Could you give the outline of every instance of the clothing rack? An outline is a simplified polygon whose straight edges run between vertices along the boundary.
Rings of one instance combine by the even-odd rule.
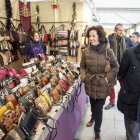
[[[2,19],[10,19],[5,17],[4,17],[0,17]],[[21,23],[21,20],[16,19],[12,19],[16,21],[20,21]]]

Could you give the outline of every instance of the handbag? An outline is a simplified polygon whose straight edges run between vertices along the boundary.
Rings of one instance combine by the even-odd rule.
[[[0,120],[3,118],[4,114],[7,110],[11,110],[14,109],[14,106],[12,102],[8,102],[8,103],[0,108]]]
[[[5,74],[4,75],[2,76],[2,80],[0,82],[0,89],[4,89],[8,87],[9,88],[13,88],[20,83],[19,79],[13,76],[12,78],[9,74]],[[6,75],[7,78],[5,79],[4,80],[5,75]]]
[[[50,36],[50,41],[53,42],[55,41],[55,26],[53,25],[50,30],[49,32]]]
[[[87,46],[89,45],[89,40],[87,36],[87,31],[89,27],[87,24],[84,31],[84,37],[85,35],[84,41],[84,45]]]
[[[13,47],[8,41],[4,40],[0,42],[0,50],[3,51],[9,50],[13,50]]]
[[[18,29],[19,42],[22,44],[27,42],[27,37],[24,27],[22,23],[19,23],[18,28]]]
[[[7,75],[6,74],[8,73],[8,69],[4,67],[2,68],[0,68],[0,82],[2,80],[2,76],[3,78],[3,80],[7,78]],[[4,75],[5,76],[3,76],[3,75]]]
[[[16,29],[13,23],[11,21],[10,34],[10,42],[18,43],[19,41],[19,37],[17,31],[16,33]]]
[[[108,73],[111,69],[110,62],[110,58],[108,57],[107,50],[106,51],[106,63],[105,72]],[[110,88],[111,87],[114,87],[117,83],[117,78],[115,78],[115,80],[109,83]]]
[[[0,127],[4,133],[5,133],[9,132],[16,122],[18,122],[18,119],[23,112],[27,112],[26,111],[23,105],[21,104],[23,103],[19,103],[14,110],[13,110],[8,114],[1,119],[3,120],[0,120]]]
[[[34,87],[35,87],[35,81],[33,81],[31,82],[24,87],[23,90],[24,95],[25,94]]]
[[[10,51],[2,51],[4,52],[0,52],[0,60],[1,66],[3,66],[8,65],[11,61],[11,56]]]
[[[3,137],[2,138],[1,140],[26,140],[26,136],[25,135],[21,129],[18,127],[16,126],[12,129]]]
[[[30,107],[29,111],[28,111],[26,116],[21,124],[21,126],[20,126],[24,133],[28,136],[32,136],[33,134],[34,129],[36,124],[38,120],[39,115],[40,114],[36,111],[37,110],[32,107]]]
[[[11,101],[15,107],[18,103],[18,99],[22,97],[24,95],[23,88],[21,87],[19,88],[18,89],[18,90],[11,94],[6,96],[7,97],[5,97],[7,102]]]
[[[1,20],[0,23],[2,27],[0,29],[1,29],[0,32],[0,41],[6,40],[10,40],[10,32],[8,31],[6,31],[6,27]]]
[[[35,103],[36,107],[38,110],[41,116],[44,117],[47,113],[52,107],[52,101],[48,93],[46,91],[44,92],[36,99],[35,98]]]
[[[48,43],[48,36],[44,25],[42,25],[40,29],[40,40],[44,43]],[[44,29],[44,34],[43,32]]]
[[[35,28],[31,25],[28,31],[27,40],[28,41],[32,40],[31,39],[31,34],[34,30],[35,32]]]
[[[56,28],[57,30],[57,37],[58,41],[59,39],[63,40],[61,39],[67,39],[68,37],[68,30],[65,30],[65,27],[67,27],[63,24]]]

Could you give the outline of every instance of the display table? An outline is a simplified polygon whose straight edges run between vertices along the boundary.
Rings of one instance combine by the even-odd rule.
[[[86,96],[84,88],[84,84],[82,84],[81,88],[81,92],[79,96],[78,97],[78,101],[75,101],[74,109],[71,114],[68,112],[66,113],[61,106],[53,106],[52,110],[48,114],[48,115],[57,120],[58,120],[59,124],[55,124],[58,125],[57,134],[55,140],[73,140],[74,137],[79,124],[81,120],[84,113],[86,101]],[[50,137],[49,131],[45,125],[41,122],[40,122],[37,129],[36,134],[32,139],[37,140],[49,140],[49,135]],[[80,80],[76,80],[74,84],[68,91],[68,92],[72,94],[75,99],[76,93],[77,91],[79,94],[80,88],[79,84]],[[66,108],[68,104],[68,100],[67,97],[65,97],[63,98],[63,102],[65,106]],[[48,125],[53,126],[53,121],[49,120],[48,123]],[[70,112],[72,108],[72,107],[72,105],[71,105],[68,106]],[[55,129],[53,132],[53,136],[55,133]]]

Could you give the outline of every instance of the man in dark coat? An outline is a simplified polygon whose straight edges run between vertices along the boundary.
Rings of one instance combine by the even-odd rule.
[[[119,75],[123,80],[122,86],[121,87],[120,92],[118,96],[118,100],[117,105],[119,110],[124,114],[124,118],[126,131],[127,140],[139,140],[139,132],[140,114],[140,43],[135,47],[134,47],[127,49],[126,50],[121,61],[119,73]]]
[[[132,40],[135,45],[137,45],[139,42],[139,35],[140,37],[139,32],[134,32],[132,35]]]
[[[127,48],[135,46],[135,45],[130,38],[123,35],[124,33],[124,29],[123,25],[119,23],[119,24],[116,25],[114,29],[114,33],[108,36],[109,44],[110,42],[110,47],[113,51],[116,57],[119,64],[120,64],[121,60],[123,54],[126,49]],[[115,91],[114,87],[111,87],[110,102],[105,108],[107,110],[114,106],[115,100]],[[120,78],[119,78],[120,85],[120,87],[122,83],[122,79]]]

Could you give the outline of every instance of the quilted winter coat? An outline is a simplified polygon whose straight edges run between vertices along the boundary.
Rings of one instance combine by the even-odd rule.
[[[117,73],[119,69],[119,65],[114,54],[112,49],[110,49],[109,43],[105,43],[102,48],[98,51],[93,50],[90,45],[89,47],[85,49],[84,54],[83,52],[82,57],[80,65],[80,69],[81,79],[85,84],[85,90],[87,95],[92,98],[96,100],[97,99],[105,99],[109,94],[110,96],[110,88],[108,84],[109,83],[115,80]],[[110,61],[111,69],[109,73],[105,73],[106,61],[106,51],[107,49],[107,54],[110,59]],[[106,82],[105,77],[107,77],[108,81],[108,83]]]

